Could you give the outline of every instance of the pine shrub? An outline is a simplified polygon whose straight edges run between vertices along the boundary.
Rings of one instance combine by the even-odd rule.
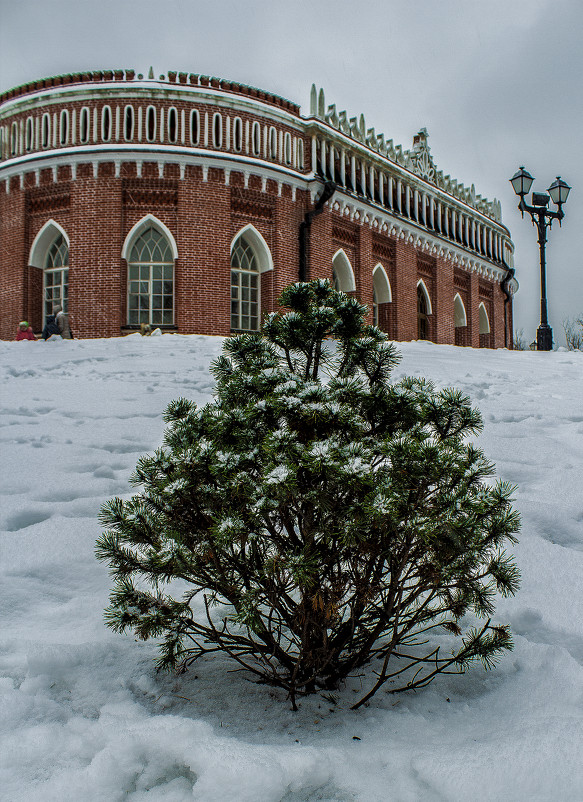
[[[425,686],[440,672],[462,672],[476,659],[489,669],[512,644],[509,628],[491,623],[496,593],[515,594],[519,571],[504,550],[505,541],[515,542],[520,519],[511,506],[511,486],[490,480],[495,468],[467,438],[481,430],[481,415],[458,390],[438,390],[425,379],[406,378],[392,384],[389,375],[400,357],[379,329],[365,324],[366,307],[320,280],[289,286],[279,300],[285,311],[268,316],[261,332],[226,339],[222,354],[211,367],[217,384],[214,400],[200,408],[184,397],[168,405],[163,446],[151,456],[142,457],[131,480],[138,492],[128,500],[111,499],[101,511],[106,530],[97,543],[97,558],[109,562],[115,582],[105,620],[114,630],[160,640],[159,667],[183,670],[204,654],[221,651],[260,680],[287,690],[295,710],[298,695],[336,688],[369,664],[369,686],[355,708],[384,686],[391,692]],[[187,585],[181,598],[171,596],[176,579]],[[436,643],[439,631],[446,633],[447,654]]]

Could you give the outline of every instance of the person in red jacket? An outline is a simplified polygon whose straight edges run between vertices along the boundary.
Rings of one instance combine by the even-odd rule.
[[[36,339],[32,329],[29,325],[27,321],[21,321],[19,324],[17,333],[15,338],[17,341],[22,340],[34,340]]]

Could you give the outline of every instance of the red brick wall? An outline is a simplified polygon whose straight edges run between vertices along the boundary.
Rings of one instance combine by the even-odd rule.
[[[79,113],[84,106],[91,108],[88,148],[78,147],[74,157],[88,160],[77,164],[75,176],[68,164],[39,168],[37,173],[23,166],[23,177],[0,182],[0,289],[4,311],[0,319],[0,338],[13,339],[18,321],[26,317],[39,332],[42,324],[42,271],[29,265],[30,249],[39,231],[51,218],[66,231],[70,243],[69,308],[74,333],[79,337],[117,336],[127,331],[127,263],[122,257],[123,244],[132,227],[150,213],[171,231],[179,251],[175,266],[175,327],[179,332],[227,335],[230,331],[230,246],[239,231],[251,223],[268,244],[275,269],[261,274],[261,312],[274,311],[280,291],[298,278],[300,225],[313,206],[310,191],[298,188],[298,181],[311,170],[311,137],[292,122],[298,111],[279,99],[240,87],[240,93],[265,101],[265,109],[237,108],[236,101],[220,92],[206,103],[198,97],[148,99],[131,95],[131,84],[121,84],[130,94],[107,100],[103,95],[76,101],[51,95],[51,104],[38,102],[33,111],[17,111],[2,122],[9,130],[13,120],[26,123],[28,116],[41,120],[45,110],[51,117],[50,158],[65,158],[63,147],[71,149],[73,119],[70,115],[68,143],[62,147],[58,135],[53,153],[53,126],[62,109],[76,110],[75,139],[79,146]],[[332,257],[342,247],[354,270],[357,297],[368,306],[372,323],[373,269],[380,262],[389,277],[393,301],[379,308],[379,325],[397,340],[417,339],[417,282],[423,278],[431,299],[429,337],[436,342],[455,343],[453,299],[458,288],[453,279],[456,269],[449,259],[430,255],[405,237],[380,231],[379,224],[341,213],[335,196],[309,226],[307,278],[332,278]],[[217,151],[196,160],[215,158],[206,170],[195,164],[178,165],[178,157],[160,150],[160,159],[169,160],[161,172],[154,153],[139,166],[121,150],[110,157],[102,147],[93,158],[105,159],[96,168],[91,161],[94,138],[93,112],[98,109],[98,146],[101,141],[101,110],[106,103],[112,108],[112,150],[116,140],[116,108],[120,109],[119,143],[125,143],[123,108],[133,104],[135,115],[133,144],[138,143],[137,110],[143,108],[141,144],[146,144],[145,111],[150,104],[157,108],[157,140],[160,144],[160,109],[165,109],[163,146],[168,145],[167,114],[171,105],[177,109],[180,130],[183,109],[188,129],[191,109],[200,111],[200,148],[204,148],[204,117],[208,114],[208,151]],[[498,284],[468,272],[462,295],[469,321],[463,342],[476,348],[487,343],[479,334],[478,304],[485,302],[492,330],[487,345],[504,346],[504,296]],[[236,116],[243,120],[242,156],[253,156],[251,137],[247,151],[246,124],[261,122],[261,159],[272,163],[225,161],[225,168],[217,167],[218,148],[213,148],[212,121],[216,110],[223,115],[223,150],[234,156],[233,123]],[[273,124],[279,134],[304,138],[304,165],[302,170],[281,171],[282,160],[264,149],[264,138]],[[291,118],[269,117],[276,107],[290,111]],[[102,78],[92,78],[86,87],[90,92]],[[230,144],[227,140],[226,116],[230,117]],[[510,304],[508,327],[512,343],[512,317]],[[176,144],[182,145],[182,130]]]
[[[263,191],[262,177],[250,175],[246,189],[244,175],[233,169],[226,184],[223,169],[209,169],[206,182],[201,167],[188,166],[182,180],[177,165],[167,165],[162,179],[155,163],[144,163],[141,178],[137,178],[135,165],[126,162],[116,178],[113,163],[100,164],[96,178],[91,164],[78,166],[76,180],[71,180],[69,167],[60,170],[55,184],[51,170],[43,171],[39,187],[27,175],[24,189],[14,180],[9,194],[0,188],[3,317],[0,323],[2,339],[13,338],[18,321],[26,316],[38,332],[42,320],[41,271],[27,265],[33,240],[48,219],[53,219],[66,231],[70,241],[69,303],[73,329],[79,337],[116,336],[122,333],[126,322],[127,264],[121,257],[123,244],[132,227],[147,214],[152,214],[172,232],[180,255],[175,266],[175,325],[180,332],[228,335],[230,328],[230,246],[237,233],[250,223],[260,232],[271,252],[275,269],[261,275],[261,304],[263,314],[276,309],[279,292],[298,277],[300,223],[313,206],[308,192],[298,191],[293,201],[291,186],[268,180]],[[458,288],[454,283],[454,266],[447,259],[430,257],[410,242],[375,231],[368,225],[346,219],[327,205],[322,213],[313,218],[309,231],[308,278],[332,278],[332,256],[342,247],[354,269],[357,297],[369,306],[372,321],[373,269],[380,261],[390,279],[393,302],[381,311],[380,323],[397,340],[417,339],[417,282],[422,278],[431,297],[432,311],[429,322],[429,337],[436,342],[455,343],[453,300]],[[490,347],[504,347],[504,296],[498,284],[467,273],[467,290],[462,291],[468,319],[466,343],[477,348],[487,340],[479,335],[479,303],[485,303],[491,326]]]

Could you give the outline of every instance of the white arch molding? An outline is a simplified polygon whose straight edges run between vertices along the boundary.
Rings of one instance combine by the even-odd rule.
[[[462,299],[459,293],[456,293],[454,300],[454,323],[455,327],[463,327],[467,326],[467,317],[465,307]]]
[[[62,235],[67,244],[68,249],[70,246],[69,238],[65,230],[54,220],[50,218],[42,227],[37,234],[31,247],[29,258],[29,265],[42,269],[44,269],[48,250],[58,236]]]
[[[354,292],[356,288],[355,278],[352,266],[344,250],[341,247],[334,255],[332,259],[332,267],[338,279],[341,292]]]
[[[489,319],[486,308],[483,302],[479,306],[479,334],[489,334],[491,330],[490,327]]]
[[[433,314],[432,306],[430,296],[426,285],[423,279],[419,279],[417,283],[417,289],[421,288],[426,301],[427,307],[427,314],[429,315]]]
[[[373,285],[376,295],[377,304],[392,303],[392,294],[389,280],[385,270],[382,264],[378,263],[373,270]]]
[[[152,227],[158,230],[167,240],[171,250],[173,259],[178,259],[178,251],[175,239],[171,232],[166,225],[152,214],[148,214],[134,225],[126,237],[122,249],[122,256],[125,260],[129,260],[130,251],[135,241],[147,228]]]
[[[230,251],[231,257],[236,243],[243,235],[251,245],[257,259],[258,265],[258,272],[261,273],[273,270],[273,259],[268,245],[261,233],[251,224],[249,224],[237,232],[230,245]]]

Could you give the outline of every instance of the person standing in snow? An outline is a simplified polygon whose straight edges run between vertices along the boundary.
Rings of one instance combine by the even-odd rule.
[[[52,336],[60,334],[59,328],[56,322],[55,315],[51,314],[46,317],[45,321],[45,325],[41,334],[41,338],[46,341]]]
[[[29,325],[27,321],[20,321],[16,335],[16,341],[25,340],[30,340],[35,341],[36,339],[32,329]]]
[[[58,306],[54,307],[54,313],[56,322],[58,326],[60,335],[64,339],[73,339],[69,324],[68,316],[63,312],[62,308],[59,304]]]

